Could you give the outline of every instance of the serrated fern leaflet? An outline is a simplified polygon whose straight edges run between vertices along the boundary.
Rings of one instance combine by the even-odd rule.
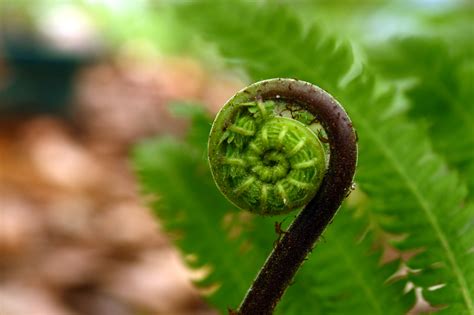
[[[474,54],[469,50],[467,42],[449,46],[442,39],[413,37],[413,38],[398,39],[390,45],[371,54],[373,62],[384,76],[398,81],[409,80],[414,81],[403,90],[411,102],[410,115],[426,124],[435,149],[439,152],[444,154],[448,162],[459,170],[461,176],[467,181],[471,198],[474,192],[474,106],[472,106],[474,97]]]

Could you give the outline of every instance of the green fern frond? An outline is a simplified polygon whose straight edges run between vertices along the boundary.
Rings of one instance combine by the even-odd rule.
[[[413,38],[399,39],[392,44],[374,52],[372,59],[384,76],[396,80],[416,80],[404,90],[411,103],[410,114],[417,119],[428,124],[429,133],[435,150],[443,154],[451,165],[457,168],[460,174],[468,183],[471,196],[474,196],[474,73],[474,59],[472,51],[467,47],[471,45],[468,41],[449,46],[439,38]],[[452,51],[454,46],[456,51]]]
[[[200,285],[204,289],[217,292],[212,295],[211,301],[217,307],[224,311],[228,306],[235,305],[246,291],[252,279],[252,270],[257,265],[263,263],[265,253],[250,253],[248,259],[242,260],[238,250],[226,250],[242,248],[243,242],[240,238],[234,239],[227,235],[225,223],[225,216],[229,214],[231,206],[215,190],[214,184],[207,175],[206,165],[200,161],[200,154],[193,152],[193,148],[174,139],[163,139],[156,142],[146,142],[137,148],[135,159],[139,175],[146,194],[159,194],[159,200],[153,205],[157,214],[163,221],[164,228],[188,258],[187,262],[191,267],[208,269],[209,275]],[[219,248],[212,248],[209,244],[217,241]],[[227,281],[234,286],[226,286]]]
[[[372,248],[372,241],[369,234],[364,234],[367,224],[364,220],[354,218],[352,210],[344,206],[338,213],[336,218],[321,240],[317,245],[313,254],[297,274],[294,286],[290,287],[279,307],[283,314],[299,314],[306,315],[315,314],[307,305],[315,305],[315,299],[323,311],[319,314],[390,314],[397,315],[404,314],[414,302],[413,294],[402,295],[403,283],[399,282],[393,284],[386,281],[391,275],[394,266],[380,266],[379,256]]]
[[[187,141],[183,142],[173,138],[146,141],[136,147],[133,155],[134,163],[144,194],[159,197],[152,203],[154,210],[163,223],[163,227],[184,253],[188,264],[194,268],[203,268],[210,274],[199,285],[205,291],[216,292],[211,295],[210,300],[214,306],[224,311],[229,307],[237,305],[251,283],[256,267],[262,264],[270,248],[263,252],[259,252],[258,248],[252,247],[245,249],[246,235],[234,235],[230,232],[238,228],[236,221],[238,213],[216,188],[206,161],[206,141],[193,141],[198,138],[207,139],[211,122],[210,118],[194,111],[194,122]]]
[[[361,136],[358,180],[362,188],[372,200],[372,211],[389,216],[392,220],[387,220],[382,223],[384,228],[392,233],[409,234],[406,238],[396,244],[400,249],[422,248],[423,252],[411,259],[407,264],[413,269],[425,269],[411,280],[425,288],[446,283],[444,288],[434,291],[426,291],[425,295],[435,305],[449,305],[449,313],[455,314],[474,313],[473,304],[474,265],[472,262],[474,258],[469,252],[474,240],[474,230],[466,225],[473,220],[472,205],[462,205],[467,195],[467,189],[462,186],[456,175],[451,172],[433,152],[421,128],[409,123],[401,116],[386,118],[371,116],[371,104],[383,104],[384,96],[365,99],[352,97],[351,101],[358,106],[358,111],[351,106],[349,110]],[[345,89],[349,94],[356,95],[357,91],[372,89],[372,80],[363,74]]]
[[[371,199],[371,209],[375,215],[387,216],[392,219],[380,222],[387,231],[408,234],[406,238],[397,244],[402,249],[424,248],[422,252],[409,262],[410,267],[425,269],[413,280],[426,288],[441,284],[446,284],[441,290],[424,291],[434,305],[450,305],[445,310],[453,314],[474,314],[474,267],[471,247],[474,233],[472,223],[473,212],[471,207],[463,204],[466,197],[466,189],[459,181],[456,175],[448,171],[440,158],[431,149],[427,136],[422,128],[410,122],[401,114],[390,114],[393,103],[390,93],[383,95],[376,94],[375,77],[364,70],[354,77],[346,87],[339,85],[353,64],[350,47],[345,43],[339,43],[316,28],[304,33],[298,20],[284,8],[256,8],[248,3],[234,2],[231,7],[221,4],[208,5],[194,4],[180,9],[182,20],[191,28],[216,45],[224,57],[239,61],[254,81],[270,77],[292,77],[316,83],[332,94],[344,104],[358,131],[360,139],[360,155],[357,181]]]

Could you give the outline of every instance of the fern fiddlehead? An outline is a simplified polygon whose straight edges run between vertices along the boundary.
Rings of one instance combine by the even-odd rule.
[[[286,101],[274,100],[243,100],[251,90],[257,88],[257,84],[236,95],[220,112],[214,123],[210,138],[209,157],[214,178],[220,189],[228,199],[240,208],[261,214],[279,214],[288,212],[305,205],[314,195],[320,184],[326,168],[324,148],[317,136],[310,128],[309,124],[315,121],[314,117],[308,112]]]
[[[325,228],[329,224],[351,186],[355,170],[357,155],[356,136],[350,120],[344,110],[328,93],[309,83],[291,79],[271,79],[252,84],[238,93],[225,104],[214,121],[209,138],[209,160],[213,176],[221,192],[233,203],[240,208],[265,215],[274,215],[304,208],[278,242],[249,290],[238,310],[237,314],[271,314],[279,300],[300,266]],[[326,133],[327,138],[320,136],[328,145],[323,144],[317,139],[320,132]],[[325,145],[330,151],[325,154]],[[325,162],[329,155],[329,163]]]

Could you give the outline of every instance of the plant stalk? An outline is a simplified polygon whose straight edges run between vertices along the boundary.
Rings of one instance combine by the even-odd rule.
[[[265,82],[259,90],[257,97],[263,100],[281,100],[298,104],[315,115],[325,130],[329,141],[330,153],[329,165],[320,188],[315,196],[299,214],[271,253],[248,291],[236,313],[242,315],[263,315],[272,314],[277,304],[294,277],[298,269],[312,250],[315,243],[333,218],[344,199],[350,191],[357,162],[357,138],[351,122],[343,108],[326,92],[308,83],[296,80],[281,79]]]

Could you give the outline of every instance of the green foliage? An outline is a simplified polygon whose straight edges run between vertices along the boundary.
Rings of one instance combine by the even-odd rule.
[[[382,85],[372,71],[355,63],[349,44],[337,40],[315,26],[304,31],[301,21],[285,7],[268,7],[264,9],[247,2],[234,2],[231,8],[225,4],[190,3],[178,8],[177,15],[185,26],[215,45],[223,57],[234,66],[245,70],[253,81],[274,77],[292,77],[315,83],[336,97],[345,106],[359,134],[359,163],[356,180],[360,188],[368,198],[362,218],[355,219],[351,210],[343,208],[325,234],[326,241],[320,242],[297,276],[295,283],[284,297],[277,311],[282,314],[402,314],[413,305],[413,291],[405,296],[402,289],[407,280],[424,289],[423,293],[433,306],[447,306],[440,311],[449,314],[474,314],[474,250],[474,207],[466,201],[467,190],[454,171],[450,170],[437,153],[448,154],[448,148],[435,144],[436,154],[429,141],[436,139],[432,129],[427,133],[420,123],[409,120],[423,107],[428,123],[444,123],[443,129],[446,134],[458,128],[469,128],[468,123],[460,127],[453,117],[441,122],[441,117],[458,115],[444,94],[439,98],[450,108],[445,116],[425,103],[418,108],[413,105],[410,117],[401,112],[393,87]],[[135,161],[145,193],[159,193],[160,198],[153,206],[169,233],[181,233],[177,243],[185,254],[194,254],[198,259],[190,265],[195,267],[210,266],[212,270],[200,285],[206,287],[217,283],[221,287],[208,297],[212,305],[223,311],[228,307],[236,307],[269,251],[275,238],[272,219],[255,217],[234,211],[220,194],[211,180],[205,157],[205,141],[209,123],[200,112],[192,116],[196,123],[185,143],[168,139],[142,144],[135,153]],[[371,245],[380,235],[379,229],[400,236],[392,240],[393,245],[402,250],[420,250],[406,264],[413,270],[421,270],[392,285],[386,281],[396,270],[396,264],[379,266],[379,254],[371,252]],[[445,69],[440,73],[451,73],[450,86],[454,85],[457,102],[469,102],[463,94],[473,93],[465,79],[473,78],[469,67],[460,66],[455,69]],[[464,164],[471,164],[467,139],[459,140],[441,133],[441,142],[454,141],[457,152],[447,158],[452,165],[463,171]],[[402,64],[401,78],[409,74],[437,81],[411,64]],[[431,91],[422,84],[418,84],[418,90]],[[428,288],[443,284],[435,290]]]
[[[400,81],[405,80],[414,80],[404,91],[411,103],[410,114],[416,119],[426,123],[434,148],[445,156],[451,166],[456,168],[469,185],[470,195],[474,194],[474,71],[474,59],[472,58],[474,51],[468,42],[461,43],[450,49],[447,43],[438,38],[407,38],[397,40],[391,45],[373,53],[373,60],[380,70],[386,77]]]
[[[217,189],[211,175],[207,162],[206,144],[212,120],[196,107],[188,107],[179,107],[178,112],[186,111],[192,117],[193,123],[185,142],[170,138],[146,141],[137,147],[134,154],[136,168],[146,195],[154,195],[159,191],[159,199],[153,202],[153,206],[158,216],[162,219],[165,230],[169,232],[176,243],[188,256],[189,265],[197,268],[207,266],[210,272],[208,277],[200,283],[201,287],[214,291],[216,285],[220,288],[209,297],[213,305],[224,311],[229,306],[236,306],[245,293],[255,274],[256,267],[263,263],[270,250],[274,238],[272,222],[264,222],[260,217],[242,216],[222,195]],[[260,248],[251,244],[257,232],[263,239],[258,241],[265,243]]]
[[[229,204],[215,186],[206,161],[206,141],[194,141],[206,139],[209,133],[211,120],[198,107],[179,107],[178,112],[191,116],[193,123],[185,142],[170,138],[146,141],[137,147],[134,153],[135,166],[146,195],[160,193],[160,198],[153,202],[154,209],[163,222],[164,227],[182,250],[191,258],[187,260],[190,266],[196,268],[207,267],[210,271],[209,276],[199,283],[199,287],[210,289],[218,287],[217,291],[208,297],[211,304],[224,312],[230,307],[235,308],[243,297],[258,269],[263,263],[278,236],[274,230],[274,223],[280,221],[288,224],[292,219],[292,215],[268,218],[255,215],[237,210]],[[368,311],[372,314],[403,314],[401,290],[400,286],[390,286],[384,283],[391,271],[386,268],[374,276],[374,269],[378,268],[379,257],[370,251],[370,239],[360,239],[365,225],[352,219],[352,210],[343,209],[317,249],[319,259],[310,259],[302,268],[278,309],[278,314],[347,314],[348,309],[356,314]],[[384,310],[387,303],[394,306],[388,310]],[[353,228],[346,230],[349,225]]]
[[[379,266],[379,255],[371,249],[372,241],[367,234],[363,234],[367,221],[354,218],[353,211],[344,206],[339,212],[333,224],[329,227],[310,258],[297,274],[294,286],[290,287],[283,300],[279,310],[284,310],[281,314],[403,314],[413,301],[413,295],[403,295],[403,284],[399,282],[390,285],[386,280],[391,276],[392,266]]]

